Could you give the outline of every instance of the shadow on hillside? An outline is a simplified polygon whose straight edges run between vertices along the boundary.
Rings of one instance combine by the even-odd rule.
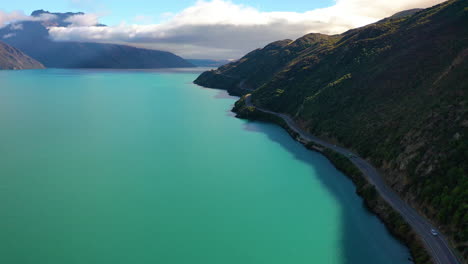
[[[411,263],[408,259],[410,256],[409,250],[392,236],[381,221],[364,206],[362,199],[355,192],[355,187],[351,180],[333,166],[332,163],[319,153],[308,150],[299,143],[291,138],[287,132],[278,126],[271,124],[260,122],[251,122],[247,121],[244,126],[245,130],[255,133],[262,133],[266,135],[273,141],[281,145],[284,149],[293,154],[296,159],[307,164],[317,172],[317,176],[323,185],[334,197],[340,206],[341,214],[341,222],[342,237],[340,238],[342,246],[342,264],[356,264],[377,263],[381,264],[400,263]]]

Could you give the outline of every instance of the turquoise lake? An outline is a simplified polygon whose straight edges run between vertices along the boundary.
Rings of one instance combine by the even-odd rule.
[[[352,182],[320,154],[307,150],[276,125],[236,119],[230,111],[236,99],[222,91],[198,87],[192,83],[199,73],[195,72],[76,70],[49,69],[26,71],[0,71],[0,264],[145,264],[150,263],[173,264],[379,264],[409,263],[409,250],[391,236],[377,217],[368,212],[355,192]]]

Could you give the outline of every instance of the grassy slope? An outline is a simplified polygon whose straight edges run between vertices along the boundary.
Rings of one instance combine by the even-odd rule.
[[[252,95],[255,105],[290,114],[305,128],[312,133],[356,150],[384,172],[387,182],[406,200],[443,227],[467,259],[468,219],[468,109],[468,0],[452,0],[410,16],[387,19],[375,24],[352,30],[336,36],[308,35],[294,42],[282,41],[249,54],[239,61],[222,67],[216,71],[206,72],[195,82],[202,85],[227,89],[232,93],[243,93],[238,89],[241,84],[256,91]]]

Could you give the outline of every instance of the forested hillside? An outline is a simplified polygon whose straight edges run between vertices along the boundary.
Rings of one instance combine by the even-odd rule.
[[[254,51],[237,61],[201,75],[195,82],[203,86],[226,89],[234,94],[252,93],[252,101],[255,105],[292,116],[301,126],[313,134],[353,149],[383,171],[386,181],[407,201],[439,225],[444,232],[448,234],[466,260],[468,256],[468,100],[468,0],[452,0],[425,10],[412,10],[361,28],[351,30],[339,35],[309,34],[295,41],[283,40]]]

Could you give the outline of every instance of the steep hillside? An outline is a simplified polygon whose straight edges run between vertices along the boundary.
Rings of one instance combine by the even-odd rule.
[[[26,55],[19,50],[4,43],[0,41],[0,71],[5,69],[9,70],[32,69],[41,69],[45,67],[42,64]]]
[[[374,24],[333,36],[311,34],[292,42],[288,40],[274,43],[250,53],[238,61],[201,75],[195,82],[201,85],[226,89],[232,93],[241,94],[252,91],[252,100],[255,105],[290,115],[309,132],[352,149],[369,160],[383,171],[387,182],[407,201],[439,225],[444,232],[448,234],[466,260],[468,256],[468,86],[468,0],[452,0],[428,9],[402,13]]]
[[[51,13],[40,10],[32,12],[32,16],[37,17],[45,14],[56,16],[46,21],[25,21],[12,24],[0,29],[0,37],[4,42],[21,50],[33,58],[42,62],[45,66],[55,68],[163,68],[186,67],[193,67],[195,66],[180,57],[168,52],[153,50],[143,49],[122,45],[94,43],[68,42],[58,42],[54,41],[49,38],[48,26],[68,26],[67,18],[74,15],[84,14],[82,13]]]
[[[207,87],[226,89],[232,94],[241,95],[247,90],[251,90],[257,88],[272,78],[278,72],[290,64],[295,58],[300,57],[307,51],[318,53],[333,47],[333,43],[339,38],[335,36],[328,36],[320,34],[309,34],[295,41],[289,40],[283,40],[272,43],[263,48],[251,52],[239,60],[223,66],[216,70],[205,72],[194,82]]]

